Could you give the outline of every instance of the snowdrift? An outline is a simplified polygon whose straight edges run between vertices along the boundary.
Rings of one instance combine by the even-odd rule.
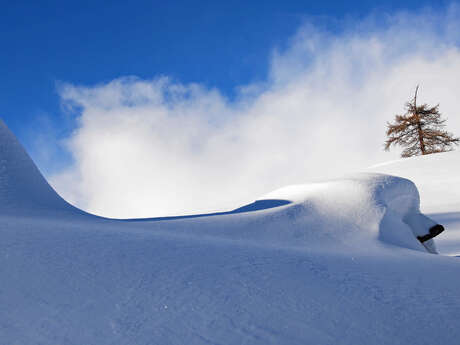
[[[409,180],[391,176],[375,174],[357,174],[339,180],[303,185],[290,186],[271,193],[256,201],[256,203],[269,205],[272,200],[284,201],[285,205],[238,215],[232,212],[217,214],[202,218],[206,215],[195,216],[145,219],[140,221],[152,229],[165,230],[177,234],[193,234],[202,238],[207,237],[275,246],[308,248],[361,247],[381,246],[385,243],[411,249],[436,253],[434,241],[430,240],[422,245],[416,237],[428,234],[430,228],[437,223],[419,212],[419,197],[416,186]]]
[[[420,212],[418,188],[408,179],[378,174],[358,174],[327,182],[286,187],[262,197],[254,203],[233,211],[216,214],[130,220],[105,219],[87,214],[71,206],[54,192],[9,130],[0,122],[0,333],[0,343],[39,344],[295,344],[315,343],[328,344],[408,344],[454,343],[460,335],[457,325],[460,317],[459,262],[457,258],[428,254],[436,251],[433,240],[422,245],[415,237],[426,234],[435,222]]]
[[[460,166],[460,151],[455,151],[397,160],[377,165],[369,168],[368,171],[395,175],[407,178],[416,184],[421,195],[421,207],[422,211],[438,222],[445,225],[449,231],[445,232],[442,236],[437,237],[438,247],[441,253],[460,256],[460,176],[457,172]]]
[[[405,177],[414,182],[418,187],[421,196],[421,207],[423,212],[432,213],[437,213],[458,212],[460,208],[460,174],[457,173],[460,166],[460,150],[448,152],[408,158],[402,159],[373,166],[368,169],[369,171]]]

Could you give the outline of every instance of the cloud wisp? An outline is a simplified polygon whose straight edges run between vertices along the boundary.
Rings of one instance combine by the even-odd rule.
[[[182,84],[163,77],[151,80],[128,77],[93,86],[60,85],[59,91],[64,106],[76,114],[77,128],[66,141],[75,164],[51,178],[51,183],[66,199],[90,212],[111,217],[149,217],[224,210],[235,208],[281,186],[337,176],[350,171],[359,170],[376,163],[397,158],[398,152],[382,152],[386,122],[402,110],[417,84],[421,84],[420,99],[424,102],[441,104],[440,111],[448,117],[448,129],[460,134],[460,116],[456,111],[459,92],[460,56],[457,17],[458,9],[453,6],[440,15],[427,12],[390,15],[378,25],[370,18],[334,35],[305,24],[290,41],[287,49],[273,54],[267,82],[240,87],[237,99],[231,102],[217,90],[206,88],[199,84]]]

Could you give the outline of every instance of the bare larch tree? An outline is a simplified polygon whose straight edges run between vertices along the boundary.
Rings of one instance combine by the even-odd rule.
[[[403,115],[396,115],[394,123],[387,122],[387,131],[386,133],[388,138],[385,143],[385,150],[389,150],[392,145],[399,145],[405,148],[401,154],[401,157],[408,157],[418,155],[423,155],[441,152],[451,151],[454,145],[460,144],[460,138],[454,137],[453,134],[443,130],[446,120],[441,118],[439,110],[439,104],[433,107],[428,106],[427,104],[417,105],[417,95],[419,86],[416,86],[415,95],[412,101],[406,103],[406,113]]]

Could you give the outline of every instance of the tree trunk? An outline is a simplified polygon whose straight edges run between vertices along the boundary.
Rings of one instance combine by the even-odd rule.
[[[421,124],[420,118],[418,115],[417,108],[417,104],[416,102],[417,98],[417,94],[419,86],[420,85],[417,85],[415,93],[414,102],[414,108],[415,114],[414,114],[416,119],[418,132],[418,137],[420,146],[421,154],[424,155],[426,154],[425,143],[424,145],[423,136],[423,132]]]

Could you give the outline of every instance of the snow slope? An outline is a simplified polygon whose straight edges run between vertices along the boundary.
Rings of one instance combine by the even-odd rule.
[[[66,215],[84,213],[63,200],[52,188],[46,181],[13,134],[0,118],[0,202],[1,208],[0,213],[4,214],[20,216],[35,216],[39,215],[44,216],[50,214],[62,216]]]
[[[54,193],[6,126],[0,122],[0,344],[354,344],[456,344],[460,335],[458,324],[460,317],[460,262],[458,258],[431,254],[416,240],[416,235],[425,234],[434,221],[420,213],[418,189],[409,180],[380,174],[359,174],[328,182],[289,187],[276,191],[241,209],[222,214],[136,220],[114,220],[91,216],[71,206]]]

